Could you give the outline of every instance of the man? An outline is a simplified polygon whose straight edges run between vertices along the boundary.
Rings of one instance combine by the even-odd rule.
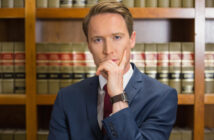
[[[97,69],[96,76],[82,81],[60,90],[55,102],[51,118],[49,140],[135,140],[167,140],[176,118],[177,102],[177,94],[175,90],[143,74],[136,68],[134,64],[130,64],[130,50],[134,47],[136,34],[133,30],[133,21],[129,10],[120,3],[112,2],[101,2],[94,6],[84,20],[83,25],[83,29],[87,39],[89,49],[93,56]],[[110,98],[112,102],[112,107],[111,105],[108,98]]]

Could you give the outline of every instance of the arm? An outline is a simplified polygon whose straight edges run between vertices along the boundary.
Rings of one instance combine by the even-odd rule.
[[[65,114],[63,110],[63,105],[62,94],[59,93],[56,99],[55,103],[53,107],[49,129],[50,132],[49,133],[48,140],[69,140],[68,129],[66,122],[66,119]]]
[[[176,118],[177,104],[177,94],[175,90],[171,90],[158,100],[159,102],[156,103],[150,114],[148,118],[144,121],[135,120],[135,118],[129,107],[118,112],[107,118],[103,121],[104,126],[110,139],[113,140],[122,140],[126,139],[131,140],[168,140],[171,130]]]

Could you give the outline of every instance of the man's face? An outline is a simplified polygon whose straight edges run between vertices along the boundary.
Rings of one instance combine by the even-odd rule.
[[[127,72],[129,68],[130,56],[130,52],[132,47],[133,48],[135,44],[135,38],[136,34],[137,33],[133,32],[130,38],[126,24],[122,16],[118,14],[110,13],[102,13],[104,14],[99,14],[92,17],[89,23],[88,28],[88,43],[89,49],[91,52],[93,56],[95,63],[97,67],[103,62],[107,60],[111,60],[117,64],[119,65],[123,56],[125,49],[126,51],[126,62],[124,70],[124,72]]]

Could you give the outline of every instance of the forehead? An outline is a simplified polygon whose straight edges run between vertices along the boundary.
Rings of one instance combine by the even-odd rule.
[[[89,29],[88,27],[89,34],[92,33],[99,33],[116,32],[128,32],[126,24],[124,19],[120,14],[112,13],[102,13],[97,15],[96,15],[92,17],[89,23]]]

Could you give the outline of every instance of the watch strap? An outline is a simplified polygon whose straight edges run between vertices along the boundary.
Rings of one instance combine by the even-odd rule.
[[[113,104],[120,101],[127,102],[128,102],[128,100],[125,92],[122,93],[117,95],[110,98],[111,103]]]

